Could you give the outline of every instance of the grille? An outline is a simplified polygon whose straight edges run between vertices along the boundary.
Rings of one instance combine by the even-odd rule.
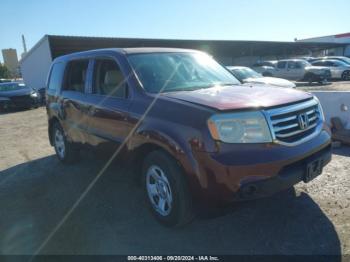
[[[302,142],[306,140],[319,132],[320,127],[322,123],[321,114],[319,105],[317,101],[313,99],[305,102],[289,106],[283,107],[278,108],[266,111],[267,116],[274,140],[277,142],[284,144],[297,144]]]
[[[27,96],[17,96],[11,97],[11,100],[15,106],[26,106],[30,104],[31,103],[31,99],[30,99],[29,95],[25,95]]]

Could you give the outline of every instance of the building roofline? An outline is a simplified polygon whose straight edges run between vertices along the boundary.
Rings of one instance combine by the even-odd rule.
[[[350,32],[346,32],[348,33],[341,33],[332,35],[328,35],[322,36],[314,37],[304,38],[296,41],[298,41],[309,40],[322,38],[331,37],[340,38],[338,37],[349,36],[350,38]]]
[[[277,41],[255,40],[244,40],[222,39],[185,39],[163,38],[148,38],[126,37],[110,37],[88,36],[84,36],[64,35],[44,35],[46,36],[50,39],[54,40],[54,38],[65,39],[94,39],[119,40],[142,41],[163,41],[186,42],[200,42],[223,43],[233,42],[240,43],[265,43],[286,44],[292,44],[299,43],[300,40],[296,41]],[[333,45],[343,45],[341,44],[330,42],[323,42],[324,43],[320,43],[326,45],[328,44]],[[309,42],[306,44],[320,44],[319,42]]]
[[[49,35],[44,35],[29,51],[28,50],[26,54],[25,52],[25,55],[20,59],[19,63],[21,63],[33,52],[46,40],[48,40]]]

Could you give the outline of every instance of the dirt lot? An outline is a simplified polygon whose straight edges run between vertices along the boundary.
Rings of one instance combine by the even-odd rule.
[[[308,91],[316,91],[314,90],[321,91],[350,91],[350,81],[334,81],[324,84],[312,83],[310,86],[308,83],[298,82],[296,83],[297,87],[297,89]]]
[[[333,160],[325,169],[324,174],[308,184],[300,183],[292,190],[278,194],[270,198],[235,205],[224,215],[208,218],[200,218],[185,228],[175,230],[162,227],[153,219],[145,207],[140,188],[128,177],[128,170],[117,162],[110,167],[63,225],[41,251],[46,254],[232,254],[350,254],[350,148],[342,147],[334,151]],[[65,166],[58,162],[48,141],[45,109],[39,109],[0,115],[0,254],[33,254],[63,217],[104,164],[106,159],[91,152],[86,152],[80,163],[72,166]]]

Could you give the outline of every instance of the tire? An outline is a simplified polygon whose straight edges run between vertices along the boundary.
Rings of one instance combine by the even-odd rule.
[[[60,161],[67,164],[76,162],[79,158],[79,149],[77,145],[68,141],[66,136],[61,126],[58,122],[57,122],[53,124],[51,138],[52,136],[52,140],[56,155]]]
[[[147,199],[148,205],[152,213],[161,224],[171,227],[177,227],[185,225],[192,221],[194,217],[193,205],[191,196],[189,192],[187,181],[185,180],[185,176],[181,168],[174,159],[165,152],[161,150],[151,152],[147,155],[144,161],[142,171],[142,183],[145,193],[145,198]]]
[[[350,79],[350,71],[344,71],[342,74],[342,80],[347,81],[349,81]]]
[[[312,84],[313,81],[314,83],[314,78],[315,78],[313,74],[312,73],[308,73],[304,76],[304,80],[310,85]]]

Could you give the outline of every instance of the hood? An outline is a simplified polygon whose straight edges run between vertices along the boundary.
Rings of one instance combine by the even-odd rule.
[[[9,97],[20,96],[29,95],[34,92],[36,92],[30,88],[24,88],[22,89],[15,90],[9,91],[0,91],[0,97]]]
[[[185,91],[162,93],[163,96],[202,105],[220,110],[227,110],[244,109],[261,107],[262,108],[266,108],[285,104],[295,102],[306,99],[311,98],[312,94],[292,89],[282,88],[278,88],[266,85],[234,85],[232,86],[224,86],[214,87],[192,91]]]
[[[325,70],[329,69],[329,67],[321,66],[306,66],[305,69],[308,70]]]
[[[249,78],[244,80],[245,83],[253,83],[264,84],[281,87],[290,88],[295,88],[295,84],[292,82],[281,78],[269,77],[262,77],[260,78]]]

